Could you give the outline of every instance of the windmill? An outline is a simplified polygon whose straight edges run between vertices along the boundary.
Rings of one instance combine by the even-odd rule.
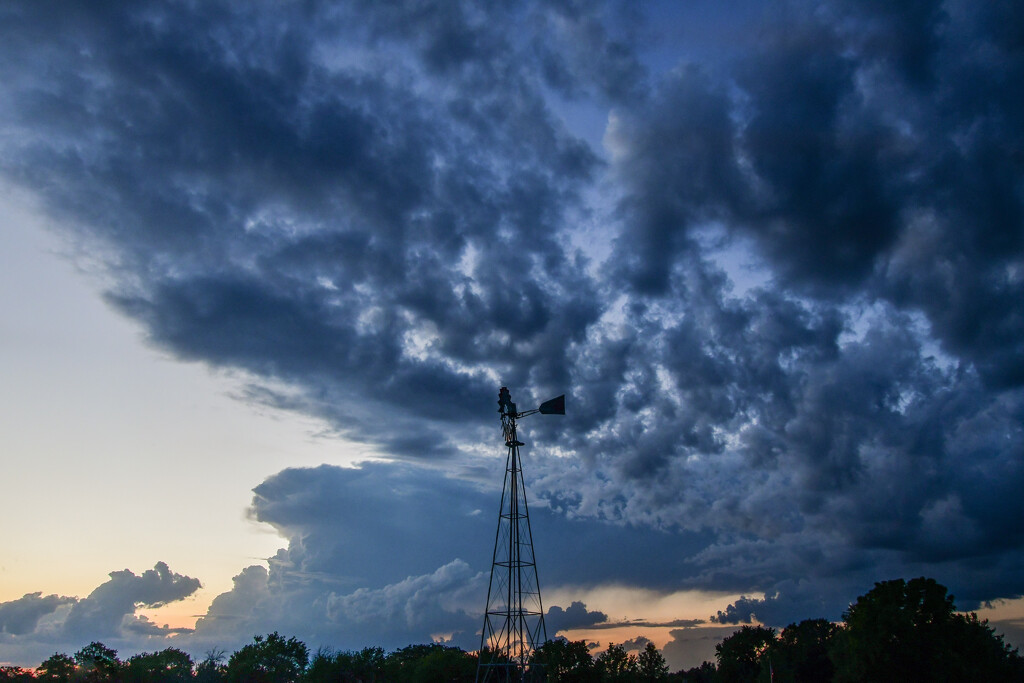
[[[481,683],[523,681],[532,678],[531,659],[535,650],[547,640],[547,635],[535,558],[519,449],[524,444],[517,439],[516,420],[534,413],[565,415],[564,395],[542,403],[538,408],[519,413],[507,387],[501,387],[498,402],[504,440],[507,451],[505,474],[482,632],[476,682]]]

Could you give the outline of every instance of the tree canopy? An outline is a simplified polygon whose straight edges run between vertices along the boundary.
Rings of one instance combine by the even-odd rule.
[[[889,679],[911,681],[1024,680],[1020,656],[973,613],[965,615],[955,612],[954,599],[940,583],[922,577],[906,581],[900,579],[876,583],[874,589],[859,598],[844,614],[845,627],[838,631],[832,647],[832,656],[837,665],[836,682]]]
[[[780,631],[761,625],[744,625],[716,646],[716,663],[704,662],[701,666],[671,673],[661,652],[649,640],[637,655],[624,644],[610,643],[594,656],[592,644],[557,637],[538,648],[532,661],[534,678],[555,683],[837,683],[890,680],[912,681],[1024,681],[1024,659],[974,613],[959,613],[947,589],[930,578],[883,581],[848,607],[840,624],[817,618],[791,624]],[[9,666],[0,666],[0,681],[48,681],[64,683],[237,683],[473,683],[476,677],[477,655],[440,643],[410,645],[388,653],[378,647],[340,652],[321,648],[311,659],[305,642],[275,633],[260,635],[225,659],[225,652],[214,649],[196,664],[188,653],[173,647],[157,652],[135,654],[122,662],[115,651],[100,642],[90,643],[71,656],[55,652],[32,671]]]
[[[231,683],[297,683],[303,674],[309,661],[309,652],[307,646],[293,637],[287,639],[275,632],[265,636],[255,636],[254,642],[243,647],[232,655],[227,665],[226,678]]]

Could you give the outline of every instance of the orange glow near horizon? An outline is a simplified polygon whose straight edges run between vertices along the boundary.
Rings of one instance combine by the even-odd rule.
[[[216,593],[201,589],[192,596],[183,600],[166,604],[156,608],[137,608],[136,616],[147,619],[158,626],[166,626],[173,629],[194,629],[197,620],[206,614],[212,601],[216,597]]]
[[[698,620],[709,621],[710,617],[742,597],[741,594],[695,590],[689,590],[666,593],[648,589],[615,584],[588,588],[568,586],[559,587],[545,591],[546,604],[567,608],[573,601],[582,601],[591,612],[597,610],[608,614],[608,621],[612,623],[642,621],[650,623],[664,623],[682,620]],[[749,598],[761,599],[763,595],[758,593],[744,594]]]

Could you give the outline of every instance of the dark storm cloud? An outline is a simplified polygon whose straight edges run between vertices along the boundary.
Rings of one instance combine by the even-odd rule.
[[[944,575],[970,607],[996,572],[968,568],[995,547],[1009,566],[1021,563],[1017,500],[1009,494],[992,507],[990,495],[1020,481],[1022,324],[1023,281],[1019,98],[1007,98],[995,84],[1021,68],[1020,42],[988,25],[1005,7],[976,12],[951,4],[954,28],[944,10],[921,3],[911,12],[836,6],[769,35],[758,55],[738,58],[733,84],[716,84],[692,67],[668,79],[648,110],[622,117],[611,130],[629,194],[622,205],[630,222],[622,239],[628,272],[640,292],[663,295],[682,303],[692,322],[689,333],[672,335],[674,348],[644,348],[644,358],[662,357],[682,390],[701,391],[681,402],[697,416],[667,406],[658,425],[670,438],[630,433],[634,456],[625,465],[638,473],[668,468],[665,441],[694,444],[696,453],[741,454],[739,478],[758,478],[745,484],[729,481],[703,502],[715,517],[676,504],[693,519],[753,535],[754,539],[735,538],[699,556],[712,564],[705,581],[737,572],[762,575],[775,598],[744,602],[738,610],[779,624],[815,606],[812,596],[782,578],[810,573],[814,592],[827,596],[828,574],[842,570],[852,584],[858,566],[843,548],[859,553],[872,570],[903,574],[913,566]],[[708,269],[690,255],[699,247],[701,215],[738,237],[753,237],[774,278],[772,299],[756,292],[741,300],[702,301],[692,284]],[[632,391],[653,398],[666,385],[638,372]],[[872,323],[848,315],[872,297]],[[909,23],[915,25],[906,49],[890,39]],[[657,156],[647,152],[653,141],[688,154]],[[935,358],[921,345],[930,335],[949,356]],[[719,111],[712,125],[689,124],[707,110]],[[712,467],[686,471],[687,477],[715,478]],[[726,426],[721,435],[739,439],[732,449],[711,435]],[[820,612],[836,617],[845,596]],[[651,503],[638,508],[666,513],[671,507]],[[645,411],[657,400],[630,398]],[[778,299],[785,285],[800,299]],[[655,484],[639,495],[648,500],[658,491]],[[760,312],[771,325],[751,324]],[[732,554],[730,568],[713,568]],[[1009,142],[996,149],[991,134]],[[699,418],[710,419],[702,438]],[[783,301],[790,314],[776,312]]]
[[[317,468],[287,469],[271,477],[255,489],[252,513],[257,520],[270,524],[290,543],[271,560],[271,572],[282,581],[327,585],[330,590],[341,592],[361,586],[377,588],[431,572],[457,558],[481,572],[488,570],[494,539],[499,491],[421,467],[367,462],[359,468],[342,468],[324,465]],[[537,501],[530,508],[537,557],[544,558],[541,580],[545,585],[560,585],[576,581],[588,584],[609,582],[625,574],[651,585],[670,587],[685,558],[706,544],[707,537],[692,533],[669,534],[655,529],[569,519]],[[664,553],[660,563],[636,568],[634,558]],[[491,476],[501,477],[502,463],[496,463]],[[615,558],[608,558],[608,548],[616,548]],[[565,543],[571,543],[571,552],[565,551]]]
[[[559,248],[564,210],[595,166],[595,156],[551,117],[537,91],[515,69],[515,46],[498,50],[492,22],[460,23],[434,47],[418,46],[440,60],[426,76],[400,62],[332,67],[346,58],[344,35],[317,35],[312,17],[288,10],[273,25],[242,9],[145,6],[114,8],[85,17],[70,12],[49,42],[34,39],[52,14],[41,4],[11,9],[4,27],[12,48],[3,63],[21,106],[10,113],[11,127],[26,134],[9,148],[6,176],[43,190],[57,211],[77,214],[117,261],[121,276],[108,299],[145,325],[155,342],[189,358],[240,368],[297,385],[308,409],[320,412],[357,438],[390,439],[401,453],[401,439],[362,418],[357,400],[435,417],[434,402],[447,406],[443,416],[459,420],[493,392],[487,370],[527,383],[523,368],[534,366],[553,385],[564,384],[564,349],[598,313],[592,283],[582,274],[582,263]],[[437,16],[414,16],[408,34],[383,15],[371,22],[387,41],[435,35],[415,27],[446,26],[463,15],[454,5]],[[62,76],[56,84],[24,78],[29,63]],[[482,54],[457,50],[464,34],[489,49]],[[320,30],[347,24],[337,16]]]
[[[321,467],[283,470],[255,488],[252,515],[271,526],[289,543],[269,560],[269,569],[253,565],[234,578],[233,589],[217,597],[193,634],[179,641],[195,649],[241,645],[251,634],[276,629],[293,633],[314,647],[359,648],[370,645],[398,647],[439,635],[467,649],[479,646],[480,608],[487,594],[498,492],[421,466],[368,462],[357,468]],[[670,535],[650,528],[632,528],[588,520],[570,520],[537,503],[530,511],[541,586],[598,585],[630,576],[648,586],[671,587],[686,559],[705,543],[695,534]],[[548,606],[548,633],[607,622],[607,615],[576,601],[567,606]],[[638,568],[635,558],[660,555],[660,562]],[[616,558],[607,559],[611,547]]]
[[[558,606],[553,606],[549,609],[545,618],[546,626],[552,636],[558,632],[566,630],[592,627],[608,620],[607,614],[596,610],[592,611],[588,610],[583,602],[574,601],[565,609]]]
[[[767,23],[756,54],[737,54],[727,81],[696,65],[685,65],[664,79],[644,106],[617,111],[609,130],[614,172],[624,190],[616,272],[637,292],[623,308],[624,325],[602,329],[614,358],[593,357],[620,379],[609,388],[618,407],[587,445],[604,476],[625,486],[600,481],[575,497],[577,511],[614,518],[646,518],[656,524],[720,528],[718,540],[695,558],[703,585],[736,586],[740,576],[759,576],[770,599],[742,602],[735,610],[780,624],[809,610],[837,617],[860,572],[940,573],[969,604],[1000,571],[980,571],[976,561],[996,548],[1007,566],[1019,566],[1021,532],[1015,496],[991,497],[1020,482],[1021,390],[1024,272],[1019,97],[1007,97],[1001,82],[1022,67],[1019,35],[992,29],[1009,10],[1001,5],[975,13],[965,5],[920,3],[899,7],[836,3],[805,13],[795,4],[781,26]],[[734,247],[770,275],[763,286],[735,296],[719,268],[706,259],[709,248]],[[893,39],[912,24],[907,43]]]
[[[626,221],[624,271],[639,291],[665,293],[676,256],[694,248],[692,230],[703,220],[719,220],[734,234],[754,236],[780,283],[839,304],[862,291],[926,315],[932,332],[947,351],[972,363],[993,386],[1021,386],[1023,319],[1013,302],[1023,299],[1024,222],[1020,184],[1024,136],[1021,97],[1007,95],[1006,85],[1024,69],[1018,36],[994,26],[1013,22],[1007,6],[997,4],[978,11],[964,4],[917,3],[895,6],[834,3],[813,14],[787,12],[784,25],[767,25],[757,54],[737,56],[733,81],[713,82],[699,66],[686,66],[664,81],[648,107],[624,112],[610,131],[619,149],[618,168],[628,192],[622,206]]]
[[[569,415],[529,423],[531,480],[545,583],[633,583],[668,590],[699,588],[751,594],[719,615],[722,622],[833,617],[876,580],[929,574],[950,586],[962,603],[1022,595],[1024,448],[1024,105],[1024,49],[1013,3],[787,3],[778,17],[765,14],[757,36],[713,64],[683,63],[657,74],[641,58],[642,15],[600,2],[510,9],[473,3],[181,5],[155,2],[68,8],[26,2],[0,10],[3,178],[31,189],[109,273],[108,301],[144,326],[152,342],[185,359],[246,371],[248,398],[326,418],[342,435],[449,472],[380,464],[357,469],[284,470],[257,487],[252,512],[288,540],[266,570],[248,567],[197,628],[196,640],[292,624],[316,643],[351,636],[365,614],[405,637],[429,628],[401,608],[434,591],[439,602],[421,605],[445,630],[472,640],[461,606],[486,569],[476,557],[492,541],[494,496],[455,476],[495,479],[468,455],[495,444],[494,390],[508,384],[523,407],[565,391]],[[574,129],[574,107],[607,119],[606,157]],[[110,629],[124,605],[97,620]]]
[[[976,12],[948,4],[962,22],[950,29],[945,10],[919,2],[912,13],[835,5],[813,14],[790,13],[786,27],[768,27],[758,54],[737,56],[731,82],[717,82],[699,67],[685,66],[665,80],[645,107],[621,113],[608,128],[615,172],[624,185],[622,260],[615,265],[639,292],[625,313],[627,332],[610,329],[600,365],[615,372],[618,408],[588,450],[616,455],[602,460],[606,473],[644,482],[622,500],[609,499],[603,482],[581,496],[578,508],[604,517],[649,517],[652,523],[717,526],[720,540],[695,558],[703,585],[735,586],[740,575],[759,575],[770,599],[742,601],[734,610],[780,624],[803,613],[838,616],[860,572],[941,573],[969,607],[999,571],[979,570],[975,559],[997,550],[1008,567],[1021,563],[1017,500],[1009,494],[992,507],[990,493],[1020,483],[1022,319],[1023,300],[1019,101],[993,86],[990,101],[977,87],[1020,69],[1020,45],[1007,36],[973,32],[1005,8]],[[710,242],[755,240],[754,256],[773,278],[763,289],[732,296],[721,271],[699,256]],[[901,48],[890,38],[912,23],[912,40]],[[1011,141],[996,151],[988,133]],[[846,580],[829,589],[837,572]],[[799,574],[808,585],[790,583]]]

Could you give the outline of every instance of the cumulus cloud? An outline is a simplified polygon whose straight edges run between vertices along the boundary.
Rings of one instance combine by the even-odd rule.
[[[784,20],[764,15],[756,39],[709,63],[652,58],[646,42],[655,34],[641,13],[602,3],[508,9],[471,3],[178,4],[157,1],[55,11],[44,2],[13,3],[0,10],[0,115],[9,134],[0,139],[0,175],[32,192],[108,275],[107,299],[175,357],[243,371],[252,383],[246,397],[326,418],[344,437],[370,443],[393,463],[356,469],[284,470],[257,487],[252,512],[288,540],[266,570],[247,568],[197,628],[197,637],[287,622],[288,603],[319,638],[349,633],[330,621],[346,599],[356,615],[395,600],[386,622],[408,635],[399,607],[423,585],[487,571],[475,554],[494,530],[470,523],[477,510],[492,510],[492,474],[476,456],[493,451],[496,426],[487,422],[497,386],[509,385],[523,407],[565,391],[570,409],[564,419],[530,422],[532,511],[544,522],[536,535],[542,581],[623,581],[668,590],[699,588],[765,595],[722,611],[723,622],[834,617],[871,582],[900,575],[935,575],[967,603],[1021,595],[1024,423],[1024,200],[1022,194],[1021,44],[1010,3],[786,3]],[[110,589],[71,607],[69,625],[112,633],[142,597],[126,601],[133,578],[117,575]],[[589,117],[608,122],[600,149],[579,131]],[[449,629],[462,628],[452,604],[424,604]]]
[[[0,604],[0,632],[15,635],[22,635],[34,632],[41,617],[51,614],[63,605],[70,605],[76,602],[76,598],[54,595],[42,596],[41,591],[25,595],[21,598]]]
[[[345,591],[338,588],[345,583],[334,579],[341,569],[319,574],[301,573],[280,560],[271,560],[269,572],[261,566],[251,566],[234,578],[233,589],[215,598],[207,614],[198,620],[194,633],[175,639],[179,646],[199,651],[213,647],[232,648],[240,646],[255,634],[276,630],[292,633],[313,647],[358,648],[374,645],[394,649],[408,644],[443,640],[471,650],[479,645],[479,625],[475,611],[486,590],[486,575],[471,569],[466,562],[456,559],[424,575],[411,575],[393,583],[366,581],[374,586]],[[302,553],[293,546],[288,554],[293,558]]]
[[[270,597],[267,568],[259,565],[254,565],[244,568],[241,573],[233,577],[232,589],[215,597],[206,614],[196,621],[196,636],[200,638],[212,636],[221,638],[236,639],[242,634],[246,634],[250,631],[259,632],[261,625],[253,622]]]
[[[423,639],[427,629],[443,634],[448,641],[456,637],[463,643],[479,628],[478,620],[469,615],[475,610],[486,576],[472,571],[467,563],[455,559],[428,575],[412,577],[379,589],[361,588],[344,596],[332,593],[327,597],[327,617],[334,622],[347,621],[359,624],[365,636],[390,641],[397,639],[412,642]]]
[[[562,631],[590,627],[608,621],[608,615],[598,610],[590,611],[582,601],[574,601],[565,609],[558,606],[550,607],[545,618],[546,625],[551,635]]]
[[[166,643],[169,636],[187,636],[193,629],[160,626],[143,615],[136,614],[137,608],[155,608],[187,598],[200,588],[200,580],[171,571],[166,563],[158,562],[153,569],[137,574],[127,569],[111,572],[109,580],[98,586],[85,598],[30,594],[18,599],[0,604],[0,658],[33,667],[55,651],[73,652],[92,641],[100,640],[130,652],[138,652],[155,643]]]
[[[201,587],[200,580],[172,572],[165,562],[158,562],[153,569],[137,575],[127,569],[110,573],[110,579],[96,588],[85,598],[75,603],[71,609],[64,624],[65,633],[70,637],[100,639],[119,635],[123,622],[133,623],[135,609],[140,606],[153,608],[186,598]]]

